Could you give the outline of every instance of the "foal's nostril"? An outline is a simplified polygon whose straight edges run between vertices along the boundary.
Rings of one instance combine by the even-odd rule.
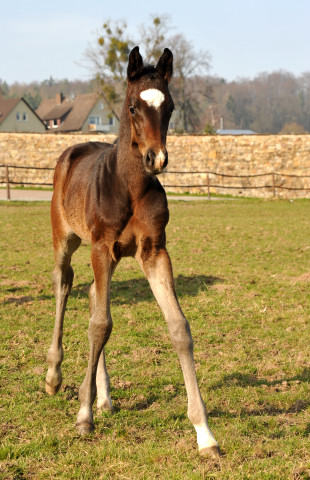
[[[146,153],[144,158],[145,164],[145,165],[150,171],[159,173],[167,166],[168,162],[168,154],[166,149],[164,148],[165,149],[161,150],[156,154],[153,149],[149,149]]]
[[[146,165],[149,167],[154,167],[156,155],[154,151],[153,150],[149,150],[147,153],[146,158]]]

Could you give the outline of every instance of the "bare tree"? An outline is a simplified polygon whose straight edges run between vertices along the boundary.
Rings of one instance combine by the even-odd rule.
[[[200,123],[199,119],[201,111],[201,107],[206,108],[205,104],[210,95],[210,88],[205,84],[204,86],[198,85],[197,76],[206,74],[210,67],[210,55],[207,51],[201,50],[197,52],[189,41],[180,33],[168,36],[174,28],[171,24],[170,16],[167,15],[160,17],[151,14],[151,25],[141,26],[141,38],[140,43],[146,54],[146,59],[153,64],[160,55],[165,47],[169,47],[172,51],[174,56],[174,74],[171,88],[176,108],[176,112],[174,115],[178,130],[187,132],[195,130]]]
[[[98,36],[96,45],[88,47],[84,54],[84,59],[91,70],[95,81],[98,93],[103,97],[111,112],[118,120],[120,117],[120,105],[123,99],[125,88],[127,61],[128,63],[128,55],[133,44],[130,40],[126,31],[127,27],[126,23],[121,21],[115,22],[108,21],[102,25],[102,31],[100,36]]]
[[[133,45],[140,45],[145,60],[150,63],[156,63],[164,48],[169,47],[174,53],[174,79],[172,85],[176,107],[176,112],[179,117],[180,129],[186,131],[193,130],[198,123],[197,117],[200,103],[197,98],[197,93],[193,86],[193,80],[196,75],[205,73],[209,69],[210,55],[205,51],[196,52],[190,42],[181,34],[168,36],[173,29],[169,16],[161,16],[151,15],[149,23],[141,25],[139,29],[139,35],[137,39],[130,38],[127,32],[127,26],[125,22],[119,22],[113,23],[109,21],[103,25],[101,34],[98,38],[96,46],[91,46],[86,50],[84,57],[90,66],[97,83],[99,92],[101,93],[113,114],[119,118],[118,106],[123,98],[126,76],[126,69],[128,54]]]
[[[165,47],[171,47],[167,44],[167,40],[169,43],[169,35],[170,31],[174,28],[171,24],[171,17],[168,15],[157,16],[151,13],[149,23],[143,24],[139,27],[139,37],[137,45],[141,46],[145,57],[145,61],[151,64],[155,64],[162,53]]]
[[[195,51],[193,45],[181,34],[177,34],[170,38],[169,42],[174,53],[175,60],[174,67],[174,82],[172,86],[176,106],[179,113],[179,124],[182,130],[186,132],[195,130],[195,125],[197,125],[197,115],[199,115],[199,107],[202,94],[205,101],[211,93],[206,83],[204,88],[197,87],[197,75],[201,76],[206,74],[210,67],[210,54],[206,51],[201,50],[198,52]]]

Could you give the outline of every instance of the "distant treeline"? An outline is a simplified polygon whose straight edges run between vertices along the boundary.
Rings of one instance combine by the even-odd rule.
[[[197,76],[186,79],[187,88],[190,92],[191,102],[188,106],[188,115],[190,119],[186,128],[188,132],[197,133],[214,133],[222,124],[224,128],[245,129],[250,129],[258,133],[310,133],[310,71],[298,77],[288,72],[282,71],[277,72],[260,74],[253,79],[240,79],[230,82],[214,77],[209,76],[205,77]],[[10,85],[4,81],[0,81],[0,92],[5,98],[16,97],[24,97],[31,107],[36,109],[44,98],[52,98],[60,91],[67,97],[93,92],[98,88],[95,81],[82,81],[56,80],[51,77],[47,80],[28,84],[17,82]],[[184,128],[176,128],[176,130],[182,132]],[[171,85],[173,93],[173,81]]]
[[[224,127],[230,127],[246,129],[251,129],[258,133],[310,133],[310,71],[298,77],[288,72],[280,71],[271,73],[263,73],[257,76],[253,80],[243,79],[232,82],[219,81],[215,83],[211,78],[214,96],[214,107],[217,116],[224,118]]]
[[[79,80],[71,81],[66,79],[60,80],[55,80],[52,76],[48,79],[41,82],[35,82],[28,83],[16,82],[10,85],[6,82],[0,79],[0,92],[5,98],[22,97],[26,100],[33,109],[37,109],[43,99],[52,98],[58,93],[62,92],[66,98],[80,94],[90,93],[93,92],[93,82],[89,81],[84,82]]]

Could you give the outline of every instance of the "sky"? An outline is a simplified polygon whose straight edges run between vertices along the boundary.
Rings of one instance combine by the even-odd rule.
[[[90,71],[83,65],[83,54],[89,45],[95,45],[98,32],[106,20],[125,20],[128,26],[128,30],[134,34],[138,31],[139,26],[148,22],[152,14],[159,16],[168,15],[172,27],[171,34],[181,33],[193,46],[196,52],[201,50],[208,51],[211,56],[210,74],[230,81],[240,78],[254,78],[258,73],[282,70],[290,72],[297,76],[310,70],[310,30],[309,26],[310,12],[310,0],[158,0],[154,1],[146,0],[54,0],[50,2],[39,0],[0,0],[1,27],[0,32],[0,79],[10,84],[15,82],[26,83],[33,81],[42,81],[51,77],[55,79],[86,80],[90,79]]]

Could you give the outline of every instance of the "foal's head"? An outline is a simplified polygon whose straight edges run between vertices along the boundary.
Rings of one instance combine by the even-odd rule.
[[[125,108],[127,109],[128,114],[131,124],[131,139],[133,147],[137,147],[143,158],[144,164],[147,171],[153,174],[157,174],[161,173],[168,163],[168,154],[166,148],[166,139],[169,122],[174,106],[168,87],[172,74],[173,55],[169,49],[165,49],[156,66],[144,66],[142,58],[139,52],[139,47],[135,47],[130,53],[127,74],[128,80],[128,84]]]

